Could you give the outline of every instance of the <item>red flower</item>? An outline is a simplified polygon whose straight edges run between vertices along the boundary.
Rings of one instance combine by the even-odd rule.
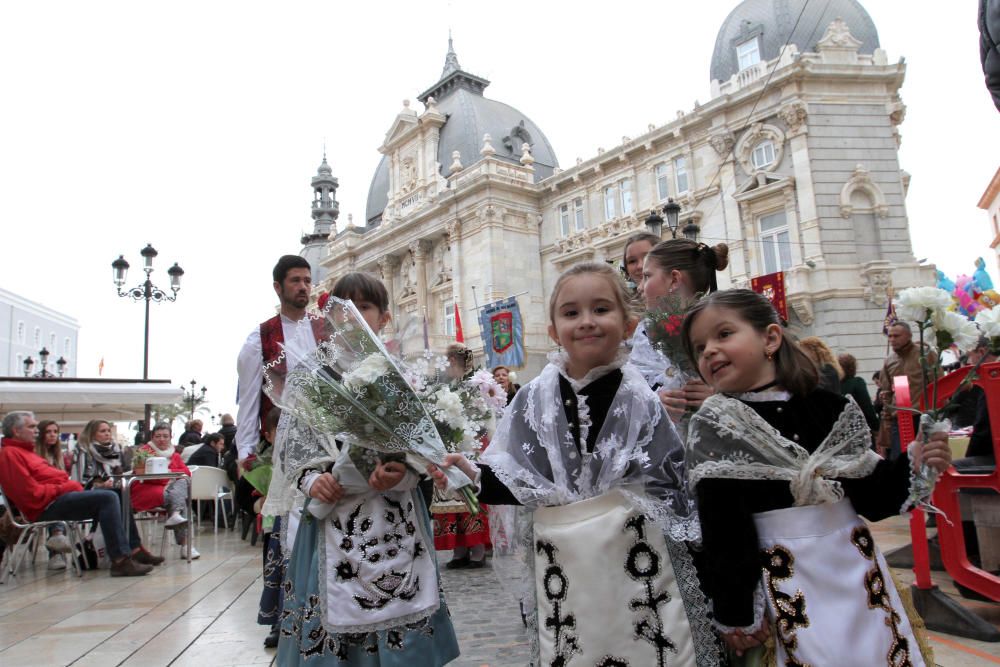
[[[670,315],[666,320],[663,321],[663,327],[669,336],[677,336],[681,331],[683,319],[681,315]]]
[[[320,311],[325,310],[325,309],[330,297],[330,292],[324,292],[318,297],[317,302],[317,306]]]

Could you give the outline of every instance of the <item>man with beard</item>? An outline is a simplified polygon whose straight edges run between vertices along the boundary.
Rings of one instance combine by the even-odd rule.
[[[299,322],[305,318],[311,290],[311,273],[309,263],[298,255],[285,255],[280,258],[272,272],[274,290],[280,301],[279,314],[263,322],[250,333],[238,356],[238,371],[239,379],[236,445],[240,470],[249,470],[256,465],[256,454],[264,433],[267,417],[274,406],[264,390],[264,366],[278,360],[285,345],[308,348],[294,351],[291,359],[315,349],[315,337],[311,332],[299,331]],[[279,537],[281,520],[288,517],[276,517],[270,535],[264,535],[265,562],[265,578],[258,623],[271,626],[271,632],[265,640],[265,647],[277,646],[281,603],[280,587],[284,569]],[[243,507],[252,488],[245,478],[237,482],[237,503]],[[291,521],[287,528],[293,535],[298,521]],[[278,365],[289,364],[289,358],[282,358]],[[280,443],[275,442],[277,451]]]

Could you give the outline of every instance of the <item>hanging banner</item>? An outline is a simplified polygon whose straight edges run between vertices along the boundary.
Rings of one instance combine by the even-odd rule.
[[[753,278],[751,281],[751,287],[753,291],[763,295],[770,300],[783,323],[788,323],[788,317],[785,288],[784,273],[779,271],[779,272]]]
[[[523,325],[518,304],[515,297],[511,297],[487,305],[480,311],[479,319],[488,369],[500,365],[518,368],[524,365]]]

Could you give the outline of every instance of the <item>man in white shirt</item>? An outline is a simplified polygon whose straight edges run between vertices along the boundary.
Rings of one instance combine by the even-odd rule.
[[[273,286],[280,302],[279,314],[263,322],[250,333],[238,356],[239,393],[236,444],[240,469],[249,469],[255,457],[267,415],[274,406],[269,397],[264,392],[264,366],[273,362],[287,367],[296,365],[296,361],[317,347],[313,327],[299,328],[299,322],[305,318],[311,287],[311,271],[307,261],[298,255],[285,255],[280,258],[273,270]],[[265,640],[265,647],[277,646],[281,605],[281,583],[284,573],[279,537],[281,518],[276,516],[272,533],[265,536],[264,588],[257,623],[271,626],[271,632]],[[282,442],[275,442],[274,454],[279,453]],[[295,530],[290,521],[288,529]]]
[[[239,402],[237,420],[236,446],[241,467],[246,468],[248,459],[255,454],[257,446],[262,436],[262,423],[273,404],[263,392],[263,368],[265,363],[273,361],[279,356],[286,341],[296,340],[295,332],[299,321],[305,317],[311,288],[311,272],[308,262],[298,255],[286,255],[281,257],[273,269],[274,289],[280,301],[279,314],[263,322],[250,333],[239,354],[237,366],[239,379],[238,388]]]

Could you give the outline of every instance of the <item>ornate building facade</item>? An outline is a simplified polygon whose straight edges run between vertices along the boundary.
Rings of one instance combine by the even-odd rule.
[[[855,0],[839,0],[802,11],[803,0],[745,0],[735,8],[719,30],[712,62],[712,99],[637,137],[623,137],[619,145],[560,170],[554,151],[540,129],[518,110],[483,96],[489,82],[461,69],[451,43],[440,81],[419,96],[422,112],[405,105],[390,126],[380,150],[383,156],[370,188],[365,226],[348,226],[330,239],[321,263],[327,273],[325,289],[346,270],[368,270],[383,276],[398,316],[426,314],[436,348],[452,340],[454,304],[459,304],[467,343],[476,351],[483,349],[474,307],[516,293],[524,320],[528,376],[539,370],[552,345],[547,336],[547,299],[559,273],[579,261],[620,261],[625,238],[642,228],[649,213],[672,198],[682,206],[680,229],[708,244],[728,243],[731,262],[719,286],[748,286],[752,276],[785,271],[792,329],[801,335],[820,335],[835,349],[857,355],[860,375],[879,368],[886,350],[881,325],[890,289],[933,283],[933,267],[919,266],[912,253],[905,202],[909,177],[898,164],[899,129],[906,112],[899,95],[905,73],[904,62],[889,63],[870,17]]]

